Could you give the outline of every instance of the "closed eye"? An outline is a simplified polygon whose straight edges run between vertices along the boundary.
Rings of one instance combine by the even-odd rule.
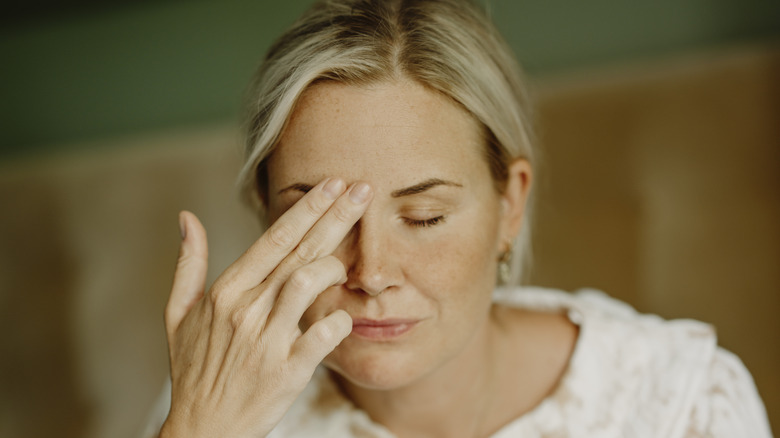
[[[408,225],[415,227],[428,227],[437,225],[443,223],[446,217],[442,215],[443,216],[439,216],[427,219],[422,220],[418,219],[404,218],[404,222]]]

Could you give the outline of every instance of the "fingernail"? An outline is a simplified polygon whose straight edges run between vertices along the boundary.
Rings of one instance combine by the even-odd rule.
[[[184,216],[181,212],[179,215],[179,222],[181,238],[183,241],[186,237],[186,223],[184,219]]]
[[[345,184],[341,179],[337,178],[333,178],[328,181],[323,188],[323,191],[328,198],[332,200],[336,199],[345,189]]]
[[[370,194],[370,186],[365,183],[361,182],[353,186],[349,193],[349,197],[353,203],[357,204],[361,204],[365,202],[368,198]]]

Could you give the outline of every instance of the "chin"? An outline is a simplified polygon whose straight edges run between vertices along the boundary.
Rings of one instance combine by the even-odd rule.
[[[351,384],[365,389],[386,391],[405,387],[420,378],[425,372],[419,356],[398,346],[371,346],[364,348],[353,343],[348,339],[326,358],[323,364]]]

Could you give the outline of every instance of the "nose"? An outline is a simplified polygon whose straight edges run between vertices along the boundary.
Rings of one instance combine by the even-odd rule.
[[[400,284],[402,273],[393,247],[392,240],[377,224],[369,224],[365,216],[355,226],[351,238],[344,242],[345,246],[344,262],[347,270],[347,281],[345,285],[349,290],[375,296],[392,289]]]

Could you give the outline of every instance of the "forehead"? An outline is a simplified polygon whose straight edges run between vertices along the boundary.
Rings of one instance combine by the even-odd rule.
[[[300,182],[313,184],[326,177],[339,176],[349,181],[364,180],[376,185],[415,183],[418,179],[430,176],[447,177],[460,176],[466,178],[487,169],[483,154],[483,141],[479,125],[469,113],[445,96],[410,81],[397,81],[365,86],[346,85],[330,82],[319,83],[306,90],[299,100],[276,149],[268,161],[269,187],[271,193],[288,184]]]

